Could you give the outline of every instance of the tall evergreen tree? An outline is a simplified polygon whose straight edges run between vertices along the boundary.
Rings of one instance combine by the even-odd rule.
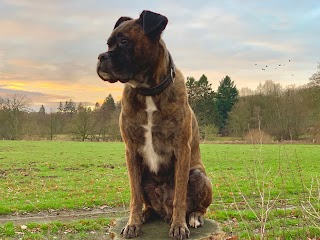
[[[65,102],[64,109],[63,108],[64,113],[69,114],[67,115],[72,115],[76,113],[76,104],[71,98],[70,100]]]
[[[220,84],[217,91],[216,101],[216,105],[218,114],[217,125],[219,127],[219,131],[221,134],[225,134],[225,129],[227,122],[229,113],[231,110],[233,106],[237,101],[239,98],[239,93],[234,83],[228,75],[220,81]]]
[[[39,114],[45,114],[46,113],[44,105],[41,105],[41,106],[39,110]]]
[[[94,109],[95,111],[99,110],[100,106],[99,102],[96,102],[95,105]]]
[[[111,94],[109,94],[107,98],[104,101],[101,107],[104,110],[111,112],[113,112],[116,108],[115,102]]]
[[[63,104],[60,100],[59,107],[57,108],[59,113],[63,113],[64,109],[64,108]]]
[[[189,103],[194,111],[197,117],[200,126],[209,125],[213,125],[215,120],[214,121],[216,114],[215,109],[215,94],[206,76],[202,75],[198,81],[192,77],[188,77],[186,83]]]

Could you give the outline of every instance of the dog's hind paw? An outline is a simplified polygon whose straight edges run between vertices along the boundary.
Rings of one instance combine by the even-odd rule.
[[[144,209],[143,210],[142,215],[142,219],[143,223],[149,222],[148,221],[153,219],[156,218],[157,214],[156,214],[155,210],[149,207],[148,207]]]
[[[133,238],[138,236],[141,235],[142,231],[141,232],[141,227],[137,225],[130,225],[128,224],[122,229],[121,234],[123,237],[128,239],[129,238]]]
[[[197,228],[203,226],[204,223],[203,218],[203,213],[197,212],[192,212],[189,216],[189,225],[194,228]]]

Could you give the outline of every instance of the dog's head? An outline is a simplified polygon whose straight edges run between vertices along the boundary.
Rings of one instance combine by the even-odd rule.
[[[149,11],[143,11],[138,19],[134,19],[127,17],[123,17],[119,18],[115,25],[112,33],[107,42],[108,47],[108,51],[100,54],[98,58],[97,73],[102,80],[112,83],[119,81],[123,83],[133,80],[135,85],[144,85],[148,79],[155,71],[159,61],[158,52],[161,44],[160,41],[161,34],[168,22],[168,19],[160,14]]]

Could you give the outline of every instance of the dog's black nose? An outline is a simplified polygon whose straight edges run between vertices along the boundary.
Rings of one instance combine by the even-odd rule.
[[[98,59],[101,60],[108,58],[107,57],[107,52],[99,54]]]

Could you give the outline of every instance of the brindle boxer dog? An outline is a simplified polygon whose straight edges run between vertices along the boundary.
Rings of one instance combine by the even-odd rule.
[[[205,170],[200,157],[198,125],[194,114],[190,107],[183,75],[175,66],[165,44],[161,38],[161,34],[168,22],[166,17],[150,11],[143,11],[138,19],[134,19],[127,17],[121,17],[116,23],[112,33],[108,40],[108,51],[100,54],[98,58],[97,73],[102,79],[111,83],[119,81],[125,84],[122,100],[122,109],[120,117],[121,134],[126,145],[126,159],[131,189],[130,216],[127,224],[122,231],[123,238],[132,238],[141,234],[142,224],[153,214],[171,218],[171,227],[168,236],[178,239],[188,238],[190,233],[187,224],[192,227],[200,227],[203,223],[203,216],[212,200],[212,185],[205,174]]]

